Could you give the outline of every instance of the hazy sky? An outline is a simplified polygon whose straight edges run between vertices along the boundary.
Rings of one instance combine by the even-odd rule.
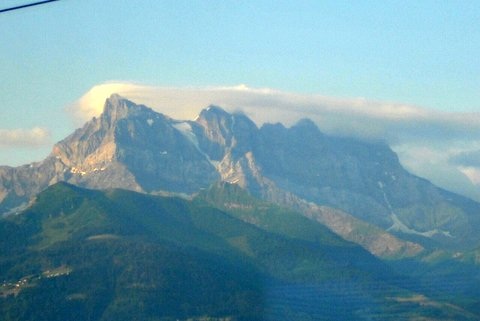
[[[402,155],[402,160],[426,173],[434,168],[427,161],[458,166],[470,181],[480,180],[480,154],[477,121],[480,115],[480,1],[181,1],[64,0],[40,6],[0,14],[0,164],[17,165],[45,158],[53,144],[68,134],[78,125],[72,112],[81,97],[96,85],[112,82],[135,84],[171,89],[170,95],[182,93],[181,88],[200,88],[203,92],[226,87],[233,88],[234,98],[222,99],[233,106],[245,102],[249,108],[275,102],[282,104],[280,120],[288,118],[288,111],[302,102],[308,105],[305,116],[340,109],[340,114],[327,130],[344,132],[358,117],[361,124],[377,119],[378,135],[385,135]],[[0,9],[30,1],[1,0]],[[190,102],[195,106],[205,101],[193,95]],[[449,141],[449,154],[445,155],[442,142]],[[262,88],[270,88],[261,95],[251,96]],[[343,112],[351,116],[347,122],[342,123]],[[349,103],[357,110],[352,115],[348,113]],[[416,164],[418,153],[425,159]],[[410,129],[415,137],[406,137]],[[253,103],[252,96],[262,100]],[[276,113],[275,107],[267,112]],[[402,124],[396,125],[399,116]]]

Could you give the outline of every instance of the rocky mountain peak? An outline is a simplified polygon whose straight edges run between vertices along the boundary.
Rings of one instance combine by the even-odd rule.
[[[211,105],[207,108],[201,111],[196,121],[199,124],[204,128],[204,133],[207,138],[211,141],[222,146],[230,146],[232,141],[232,127],[233,119],[232,115],[228,113],[220,107]]]
[[[107,121],[111,125],[117,121],[131,116],[140,114],[144,112],[154,112],[149,108],[142,105],[138,105],[128,100],[117,94],[113,94],[106,100],[103,112],[101,116],[102,119]]]
[[[204,134],[210,141],[224,147],[234,147],[238,145],[239,141],[243,141],[249,137],[255,136],[258,129],[254,122],[243,113],[229,113],[220,107],[212,105],[202,111],[196,121],[200,126],[204,128]]]
[[[412,175],[402,168],[395,153],[385,145],[323,134],[311,120],[303,119],[289,129],[280,124],[265,125],[260,129],[243,113],[230,113],[217,106],[210,106],[201,112],[196,121],[176,121],[149,108],[132,102],[114,93],[106,101],[103,114],[91,120],[68,137],[56,144],[52,153],[46,160],[38,164],[14,169],[0,169],[0,211],[7,211],[30,200],[37,193],[55,182],[66,181],[77,185],[95,188],[119,187],[150,193],[178,193],[193,194],[219,180],[240,184],[255,195],[277,202],[286,198],[286,205],[292,206],[291,195],[306,201],[339,209],[381,228],[415,237],[439,236],[465,243],[477,242],[480,238],[467,230],[469,225],[480,226],[478,215],[480,204],[470,204],[437,188],[426,181]],[[463,234],[468,236],[460,239]]]
[[[301,131],[299,132],[304,133],[317,134],[315,135],[321,134],[321,132],[317,125],[310,119],[306,118],[302,118],[295,124],[290,128],[295,131]]]
[[[230,114],[222,108],[218,106],[214,105],[209,105],[208,107],[202,110],[199,116],[199,118],[204,118],[208,119],[219,118],[217,119],[223,118],[227,118],[231,115]]]

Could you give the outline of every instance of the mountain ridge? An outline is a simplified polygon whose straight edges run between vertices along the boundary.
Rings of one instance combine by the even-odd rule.
[[[324,135],[313,122],[305,119],[288,128],[280,124],[265,124],[259,128],[243,113],[230,114],[216,105],[203,109],[195,121],[174,120],[145,106],[135,104],[117,95],[112,95],[106,102],[104,112],[55,145],[51,153],[44,161],[15,168],[0,167],[0,212],[15,211],[18,206],[26,203],[47,186],[62,181],[90,188],[122,188],[156,194],[192,195],[219,181],[237,184],[260,198],[301,211],[305,215],[316,218],[344,237],[354,240],[373,251],[384,238],[378,238],[373,244],[364,237],[355,237],[348,231],[339,228],[332,218],[344,217],[342,223],[358,220],[365,223],[362,228],[355,224],[355,234],[367,227],[368,233],[392,235],[427,246],[431,242],[443,246],[475,247],[480,244],[480,238],[472,227],[480,227],[480,204],[436,187],[429,182],[410,174],[401,166],[395,153],[385,144]],[[329,215],[338,209],[346,215]],[[323,217],[318,206],[323,209]]]

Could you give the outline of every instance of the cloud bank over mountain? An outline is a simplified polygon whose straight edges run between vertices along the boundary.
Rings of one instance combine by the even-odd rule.
[[[480,150],[480,113],[465,113],[441,112],[401,103],[374,101],[363,98],[337,98],[318,95],[294,93],[265,88],[251,88],[244,85],[216,87],[160,87],[122,82],[103,83],[94,87],[69,108],[76,119],[81,123],[101,113],[105,99],[113,93],[117,93],[138,103],[144,104],[164,114],[179,119],[194,119],[201,109],[209,105],[218,105],[229,111],[243,111],[259,125],[265,122],[281,122],[289,126],[302,118],[309,118],[316,122],[322,131],[329,134],[358,137],[364,139],[387,141],[399,155],[401,162],[414,173],[427,178],[441,186],[480,200],[480,162],[472,163],[468,155],[476,155]]]
[[[46,144],[50,144],[50,133],[46,128],[35,127],[30,129],[0,129],[0,148],[24,147],[28,148],[44,146]]]

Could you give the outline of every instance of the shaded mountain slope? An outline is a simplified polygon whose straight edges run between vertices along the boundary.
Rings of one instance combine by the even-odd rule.
[[[162,320],[210,317],[212,321],[227,318],[233,320],[302,320],[306,318],[333,320],[343,319],[370,320],[375,317],[384,320],[412,319],[436,315],[438,320],[475,320],[475,315],[463,309],[425,298],[432,306],[428,308],[419,303],[404,303],[402,298],[414,298],[416,294],[401,288],[387,266],[361,248],[343,240],[322,227],[311,233],[319,233],[315,239],[295,237],[289,232],[249,224],[199,200],[191,202],[179,199],[145,195],[123,190],[95,191],[82,189],[62,182],[42,192],[31,207],[23,213],[0,220],[0,247],[7,250],[0,257],[0,277],[5,281],[0,290],[0,310],[5,320]]]

